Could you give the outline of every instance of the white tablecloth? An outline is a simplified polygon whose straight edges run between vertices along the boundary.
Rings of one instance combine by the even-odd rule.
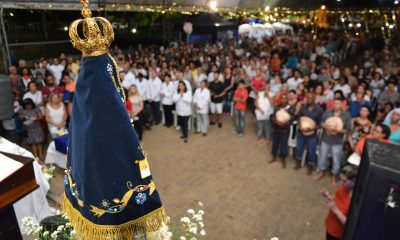
[[[49,145],[47,151],[46,159],[45,160],[45,164],[54,164],[63,169],[66,169],[67,157],[67,155],[57,151],[55,147],[55,144],[53,140]]]
[[[41,169],[42,169],[40,165],[35,160],[33,163],[36,181],[39,186],[39,188],[35,190],[17,202],[13,205],[20,229],[22,234],[26,233],[22,230],[22,218],[30,216],[37,222],[48,216],[52,215],[50,207],[46,198],[47,193],[50,188],[50,186]],[[4,152],[23,156],[31,158],[34,158],[33,154],[25,149],[1,137],[0,138],[0,151]]]

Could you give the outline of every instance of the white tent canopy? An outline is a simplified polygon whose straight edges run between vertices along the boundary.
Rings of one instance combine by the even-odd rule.
[[[290,26],[290,25],[279,22],[276,22],[272,24],[272,25],[276,32],[277,31],[288,32],[293,33],[293,27]]]
[[[287,24],[286,24],[279,22],[274,22],[276,23],[254,24],[243,24],[239,26],[238,30],[239,34],[248,36],[260,40],[266,36],[273,36],[278,31],[286,33],[293,33],[293,27]]]

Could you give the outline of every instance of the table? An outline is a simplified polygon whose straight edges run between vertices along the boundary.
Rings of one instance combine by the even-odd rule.
[[[45,164],[54,164],[63,169],[66,169],[67,157],[67,155],[57,151],[55,147],[55,144],[53,140],[49,145],[47,150],[47,154],[45,160]]]
[[[34,161],[33,163],[36,181],[39,186],[39,188],[35,190],[17,202],[13,205],[20,229],[22,234],[25,234],[25,232],[22,228],[22,218],[27,217],[32,217],[35,221],[40,222],[44,218],[48,216],[53,215],[50,207],[46,198],[46,196],[50,188],[49,183],[43,174],[41,165]],[[34,158],[33,154],[25,149],[11,142],[4,138],[0,137],[0,151],[19,155],[31,158]]]

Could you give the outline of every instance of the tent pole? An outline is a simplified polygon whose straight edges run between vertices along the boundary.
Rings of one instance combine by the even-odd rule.
[[[4,9],[2,6],[0,9],[0,24],[1,22],[0,29],[1,27],[0,36],[0,41],[1,49],[3,57],[4,65],[5,69],[4,70],[6,73],[8,69],[8,66],[11,66],[10,58],[10,54],[9,49],[7,37],[4,22]],[[4,40],[4,45],[3,43]],[[5,45],[5,50],[4,48]]]

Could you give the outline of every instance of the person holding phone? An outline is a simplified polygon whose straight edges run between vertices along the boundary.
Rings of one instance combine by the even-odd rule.
[[[43,141],[45,140],[45,136],[40,122],[43,117],[41,110],[36,106],[32,99],[28,98],[22,102],[23,109],[20,109],[18,114],[20,119],[23,123],[24,128],[26,129],[27,133],[26,143],[31,147],[34,155],[39,161],[39,163],[43,164],[44,157],[43,150]]]
[[[338,189],[333,197],[329,193],[326,189],[321,190],[321,194],[325,203],[329,210],[328,216],[327,216],[325,221],[326,233],[326,240],[338,240],[342,239],[344,231],[344,227],[347,220],[348,213],[351,201],[353,191],[355,184],[358,168],[351,165],[347,165],[341,169],[340,176],[341,185]]]

